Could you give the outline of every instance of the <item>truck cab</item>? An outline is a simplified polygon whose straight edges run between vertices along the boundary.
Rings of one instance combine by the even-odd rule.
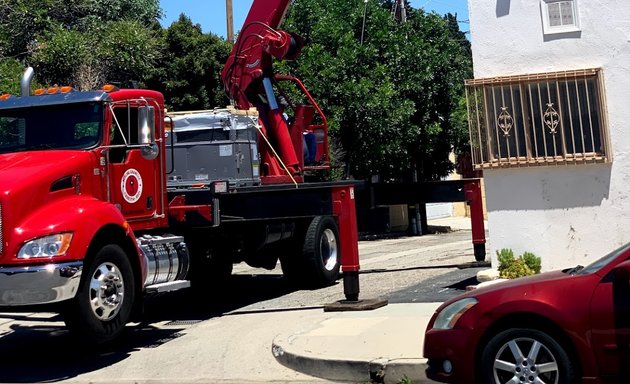
[[[0,95],[0,306],[14,309],[62,302],[67,314],[66,323],[94,336],[96,341],[106,341],[117,335],[123,327],[110,327],[112,323],[124,324],[130,316],[138,295],[149,288],[182,281],[187,273],[188,255],[182,238],[162,233],[168,225],[163,132],[164,109],[162,95],[155,91],[109,87],[97,91],[77,92],[68,87],[43,89],[20,97],[8,95]]]

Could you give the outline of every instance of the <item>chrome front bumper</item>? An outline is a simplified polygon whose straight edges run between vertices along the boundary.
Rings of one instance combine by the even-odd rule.
[[[62,301],[73,298],[78,290],[83,266],[83,262],[73,262],[32,266],[10,267],[0,267],[0,306],[18,306],[44,304]]]

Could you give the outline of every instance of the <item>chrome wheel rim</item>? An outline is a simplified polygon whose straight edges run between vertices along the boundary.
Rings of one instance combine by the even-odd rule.
[[[521,337],[509,341],[500,348],[496,355],[493,368],[495,384],[523,384],[527,383],[546,384],[557,384],[559,380],[559,370],[557,360],[551,351],[542,343],[534,339],[526,337]]]
[[[115,317],[121,309],[124,298],[124,282],[122,274],[119,268],[114,264],[109,261],[98,266],[91,275],[89,292],[90,306],[95,316],[102,321],[108,321]]]
[[[334,232],[330,229],[326,229],[323,233],[320,243],[320,252],[322,259],[324,267],[328,272],[334,270],[338,262],[338,252],[337,241]]]

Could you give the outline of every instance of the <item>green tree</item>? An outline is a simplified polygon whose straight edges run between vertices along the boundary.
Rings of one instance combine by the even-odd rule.
[[[157,0],[77,0],[73,1],[57,0],[0,0],[0,39],[5,50],[0,54],[9,55],[17,55],[29,52],[37,42],[37,36],[61,25],[65,28],[87,32],[97,26],[102,26],[112,22],[124,20],[134,20],[147,27],[157,25],[162,13]]]
[[[0,60],[0,94],[6,93],[15,94],[19,94],[20,90],[20,78],[22,73],[24,69],[22,63],[15,59],[5,58]]]
[[[465,141],[454,119],[457,106],[463,92],[463,79],[469,75],[471,66],[470,51],[466,51],[465,36],[459,30],[454,16],[443,17],[407,7],[408,22],[399,24],[391,16],[391,2],[365,3],[361,0],[338,2],[313,0],[306,2],[294,2],[283,28],[301,34],[309,43],[304,49],[301,57],[293,64],[279,66],[281,70],[294,72],[306,82],[329,116],[332,135],[342,143],[349,173],[358,178],[379,174],[386,179],[409,179],[415,171],[421,180],[432,180],[446,175],[454,167],[447,157],[452,149]]]
[[[157,68],[145,83],[147,87],[163,92],[165,96],[168,107],[177,110],[192,110],[212,108],[216,106],[226,106],[229,102],[224,93],[220,76],[223,65],[229,54],[231,47],[227,42],[215,35],[203,33],[199,24],[193,24],[189,17],[181,14],[178,20],[172,23],[163,33],[164,46],[162,50],[163,54],[158,61]]]
[[[139,80],[145,77],[158,55],[159,42],[155,33],[158,29],[161,12],[158,0],[108,0],[104,1],[86,0],[67,1],[57,0],[0,0],[0,58],[17,59],[25,65],[32,65],[36,70],[36,78],[43,84],[70,84],[82,89],[91,88],[106,81],[124,81]]]

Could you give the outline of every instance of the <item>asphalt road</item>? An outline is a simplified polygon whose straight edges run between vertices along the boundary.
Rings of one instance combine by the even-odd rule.
[[[299,327],[300,323],[308,321],[310,312],[322,310],[323,305],[344,299],[342,282],[322,289],[302,290],[290,285],[282,276],[279,266],[271,271],[250,268],[245,265],[237,265],[232,280],[219,290],[198,295],[182,291],[147,300],[143,323],[130,325],[119,342],[101,349],[86,349],[65,330],[58,316],[52,313],[0,314],[0,382],[43,382],[48,381],[104,383],[170,383],[325,382],[296,372],[277,364],[270,351],[271,341],[280,331]],[[360,276],[361,298],[385,298],[394,303],[425,302],[440,302],[460,293],[474,281],[477,271],[488,267],[474,265],[470,230],[455,231],[414,237],[400,237],[362,241],[359,246],[362,272]]]

